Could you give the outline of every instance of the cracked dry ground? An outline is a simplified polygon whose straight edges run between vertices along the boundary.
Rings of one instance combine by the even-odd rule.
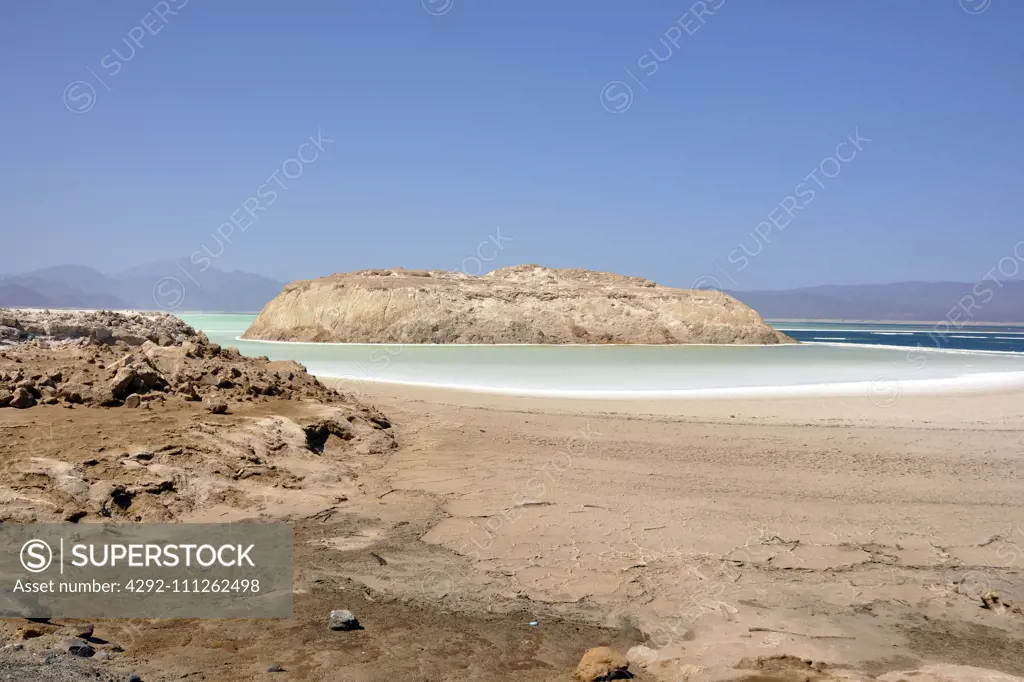
[[[312,452],[274,421],[270,432],[290,443],[273,472],[231,479],[238,495],[174,512],[176,521],[290,517],[296,527],[296,616],[285,621],[98,621],[97,635],[125,647],[121,659],[148,680],[569,680],[574,665],[587,647],[644,645],[632,668],[641,680],[808,680],[877,676],[942,662],[1024,676],[1024,618],[1011,607],[1024,601],[1024,477],[1024,410],[1019,395],[905,399],[883,411],[864,400],[685,403],[596,403],[515,399],[366,385],[357,388],[392,421],[397,448],[367,448],[329,435],[321,452]],[[75,409],[73,430],[61,441],[61,408],[42,407],[18,414],[18,439],[58,433],[44,457],[65,462],[101,443],[113,452],[160,445],[169,422],[137,410],[130,427],[115,434],[89,422],[108,411]],[[196,423],[195,442],[214,436],[223,444],[265,432],[269,419],[300,419],[285,405],[258,404],[227,415],[181,416]],[[350,633],[328,632],[325,617],[331,608],[351,608],[367,629]],[[983,609],[981,596],[998,592],[1000,606]],[[159,455],[139,467],[165,464]]]

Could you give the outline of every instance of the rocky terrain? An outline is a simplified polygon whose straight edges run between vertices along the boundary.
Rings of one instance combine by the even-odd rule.
[[[448,271],[366,270],[292,283],[266,305],[244,336],[249,339],[370,343],[665,344],[766,344],[793,343],[792,339],[770,328],[754,310],[722,292],[670,288],[641,278],[577,269],[551,269],[530,264],[499,269],[479,277]]]
[[[174,316],[159,313],[57,312],[0,310],[0,359],[0,407],[28,408],[40,404],[147,407],[153,400],[163,402],[173,395],[188,401],[202,401],[210,412],[226,413],[229,401],[257,402],[272,397],[315,400],[324,403],[343,402],[345,397],[323,386],[298,363],[242,356],[235,348],[222,348]]]
[[[399,546],[421,547],[417,537],[438,515],[436,503],[426,498],[394,504],[403,497],[375,475],[397,448],[394,426],[377,410],[322,384],[297,364],[242,356],[234,349],[220,347],[176,318],[164,315],[1,310],[5,338],[0,347],[0,523],[211,522],[286,520],[294,527],[295,616],[282,621],[104,619],[95,623],[64,619],[0,619],[0,680],[45,682],[211,680],[322,680],[329,671],[351,671],[355,679],[428,679],[453,670],[467,671],[464,679],[504,679],[507,670],[558,671],[568,680],[583,650],[602,643],[628,649],[636,634],[546,617],[543,631],[522,633],[522,617],[450,612],[437,605],[428,568],[403,561]],[[386,567],[390,562],[411,572],[428,593],[412,599],[387,586],[354,582],[349,576],[367,566]],[[386,522],[399,535],[383,539],[377,509],[401,508],[404,519]]]
[[[161,346],[178,344],[197,335],[196,331],[179,319],[168,314],[134,312],[41,310],[0,308],[0,344],[31,340],[46,342],[66,340],[84,340],[96,345],[112,345],[120,342],[128,346],[138,346],[148,340]]]
[[[288,522],[293,529],[294,615],[285,619],[0,619],[0,681],[254,682],[344,680],[437,680],[585,682],[608,679],[707,682],[1024,682],[1019,538],[1024,536],[1017,451],[1023,422],[1015,396],[974,396],[955,403],[944,398],[883,410],[867,401],[728,401],[610,404],[494,397],[389,385],[362,388],[361,400],[317,380],[296,363],[245,357],[169,316],[99,313],[3,312],[6,342],[0,343],[0,388],[10,400],[0,410],[0,523]]]
[[[12,414],[0,423],[0,521],[72,521],[108,519],[127,521],[174,521],[216,504],[229,504],[235,510],[259,508],[274,499],[281,501],[313,479],[326,486],[344,477],[343,469],[324,462],[326,452],[382,454],[396,445],[386,416],[322,384],[297,363],[245,357],[234,348],[222,348],[176,318],[160,314],[144,316],[101,313],[45,313],[2,310],[0,316],[6,328],[18,330],[19,342],[0,344],[0,415]],[[48,409],[44,424],[12,415]]]

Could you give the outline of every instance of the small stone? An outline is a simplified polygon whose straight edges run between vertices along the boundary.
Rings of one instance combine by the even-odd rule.
[[[331,630],[342,631],[360,629],[361,627],[358,621],[352,612],[347,610],[332,610],[329,619],[329,626]]]
[[[102,651],[97,652],[95,656],[94,655],[94,660],[109,660],[110,656],[109,652],[105,650],[100,650]]]
[[[141,404],[141,396],[134,393],[127,396],[124,401],[124,406],[128,408],[138,408]]]
[[[598,647],[587,650],[584,654],[574,673],[574,678],[580,682],[594,682],[619,679],[629,679],[633,677],[628,671],[629,663],[626,658],[616,651],[608,647]]]
[[[278,665],[273,665],[267,669],[267,673],[272,673],[285,672],[285,670],[282,666]]]
[[[210,397],[205,400],[204,403],[205,409],[213,414],[223,414],[227,413],[228,407],[227,403],[222,399]]]
[[[95,654],[95,649],[84,640],[79,638],[70,638],[61,641],[57,648],[62,651],[69,653],[75,656],[86,658],[91,657]]]
[[[127,679],[127,682],[143,682],[142,678],[139,676],[134,674],[130,674]]]
[[[0,389],[0,407],[7,407],[12,402],[13,398],[13,394],[9,391],[5,389]]]

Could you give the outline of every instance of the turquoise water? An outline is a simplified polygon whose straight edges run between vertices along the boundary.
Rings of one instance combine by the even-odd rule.
[[[808,393],[849,395],[974,390],[1024,383],[1024,354],[993,352],[939,351],[831,344],[812,344],[769,346],[470,346],[285,343],[238,339],[255,316],[236,314],[184,314],[180,317],[219,344],[235,346],[248,355],[297,360],[318,376],[373,382],[390,382],[533,395],[648,397],[795,395]]]

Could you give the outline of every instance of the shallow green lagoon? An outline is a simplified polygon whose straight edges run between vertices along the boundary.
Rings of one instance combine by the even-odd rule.
[[[184,314],[180,317],[219,344],[235,346],[246,354],[299,361],[317,376],[482,390],[514,394],[610,397],[760,396],[813,394],[886,396],[898,393],[963,391],[1024,384],[1024,354],[962,351],[931,351],[908,347],[832,344],[828,343],[774,346],[650,346],[392,345],[292,343],[238,340],[255,316],[238,314]]]

